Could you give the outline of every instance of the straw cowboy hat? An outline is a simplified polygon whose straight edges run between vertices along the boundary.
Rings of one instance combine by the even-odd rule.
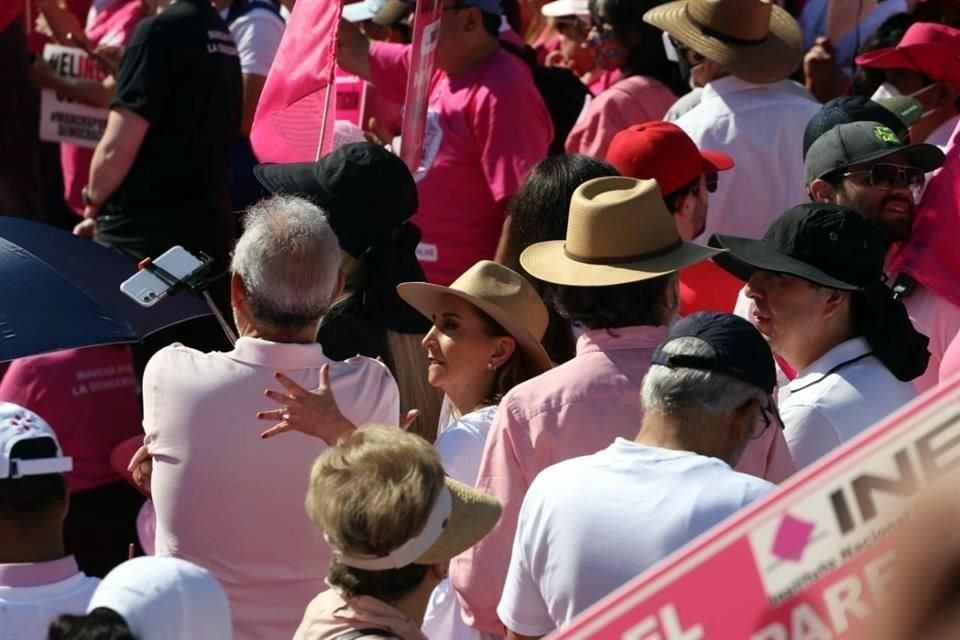
[[[549,321],[548,311],[537,292],[523,276],[504,266],[488,260],[483,260],[473,265],[448,287],[428,283],[416,282],[400,283],[397,288],[400,297],[427,318],[434,317],[444,295],[454,295],[472,304],[496,321],[517,343],[519,349],[541,372],[550,369],[552,364],[541,342]]]
[[[645,12],[644,21],[661,29],[694,51],[717,63],[734,75],[750,82],[763,83],[775,82],[788,77],[800,66],[804,54],[802,32],[796,20],[771,0],[682,0],[664,4]]]
[[[547,282],[571,286],[609,286],[641,281],[668,274],[716,255],[717,250],[682,241],[678,233],[671,213],[667,209],[656,181],[622,177],[603,177],[584,182],[572,195],[565,241],[539,242],[527,248],[520,257],[523,268],[534,277]]]

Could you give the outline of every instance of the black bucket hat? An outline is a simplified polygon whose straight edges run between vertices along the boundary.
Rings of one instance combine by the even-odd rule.
[[[416,184],[410,172],[401,159],[380,146],[365,142],[345,144],[315,162],[278,164],[260,164],[254,168],[254,176],[271,193],[299,196],[309,200],[329,213],[330,221],[342,249],[358,259],[372,246],[387,238],[418,210],[418,198]]]
[[[882,281],[885,246],[877,227],[851,209],[831,204],[807,203],[790,209],[774,221],[761,240],[716,234],[709,239],[710,246],[727,249],[728,253],[718,254],[712,258],[718,265],[740,279],[747,281],[756,269],[793,275],[822,286],[840,290],[857,291]]]

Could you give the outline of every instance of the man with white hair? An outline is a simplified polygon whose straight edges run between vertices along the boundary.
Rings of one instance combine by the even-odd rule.
[[[252,206],[246,215],[245,231],[236,246],[231,267],[231,304],[240,337],[232,351],[204,353],[176,344],[162,349],[149,361],[143,380],[145,445],[153,459],[152,492],[157,514],[157,554],[181,557],[212,571],[229,594],[236,640],[292,637],[306,605],[324,586],[331,551],[315,534],[304,511],[303,498],[311,464],[325,446],[320,440],[301,435],[260,441],[261,426],[256,417],[265,389],[275,385],[274,374],[280,372],[307,388],[318,388],[325,366],[341,412],[355,424],[398,424],[399,390],[385,365],[359,356],[340,363],[327,358],[315,340],[320,321],[343,287],[337,240],[322,209],[300,198],[277,196]]]
[[[538,638],[568,624],[579,613],[716,524],[775,488],[771,483],[733,469],[748,443],[769,428],[781,428],[770,398],[776,381],[773,355],[760,333],[744,319],[727,314],[703,311],[678,321],[655,353],[642,385],[643,423],[634,441],[620,438],[598,453],[561,462],[539,473],[523,500],[508,576],[497,612],[511,639]]]

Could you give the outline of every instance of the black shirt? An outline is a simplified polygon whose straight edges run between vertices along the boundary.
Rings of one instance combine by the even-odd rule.
[[[110,244],[151,247],[150,251],[164,250],[174,243],[189,244],[219,253],[219,247],[207,246],[215,235],[218,246],[223,238],[229,212],[227,189],[230,149],[239,131],[242,108],[242,79],[236,47],[225,23],[207,0],[179,0],[158,15],[145,19],[137,26],[120,65],[116,96],[110,108],[127,108],[147,120],[150,125],[137,156],[125,180],[107,201],[98,221],[98,238]]]

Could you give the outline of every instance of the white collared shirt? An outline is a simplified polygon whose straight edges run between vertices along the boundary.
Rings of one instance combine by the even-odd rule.
[[[864,337],[856,337],[837,345],[803,370],[780,391],[780,414],[784,424],[787,442],[797,467],[802,468],[814,462],[903,406],[918,394],[912,383],[899,381],[871,352],[871,348]]]
[[[806,125],[821,106],[803,87],[789,79],[767,84],[751,83],[733,76],[727,76],[710,82],[704,87],[700,104],[675,121],[701,149],[720,151],[732,156],[737,166],[720,175],[718,190],[711,195],[706,227],[699,240],[705,242],[714,232],[760,239],[774,220],[790,207],[807,201],[801,139]]]

